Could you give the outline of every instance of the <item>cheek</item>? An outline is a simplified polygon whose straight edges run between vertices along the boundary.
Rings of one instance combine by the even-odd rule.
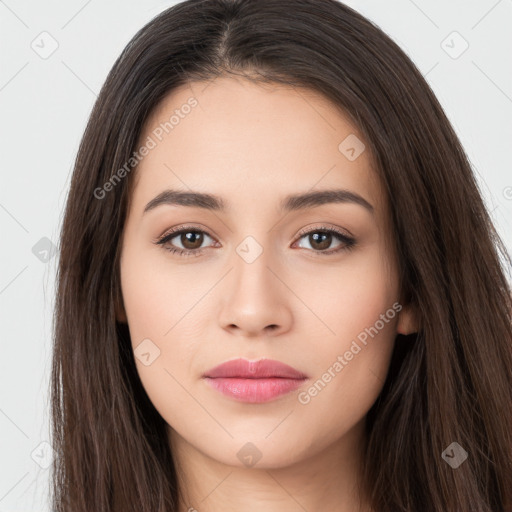
[[[370,248],[349,254],[346,258],[329,265],[318,265],[314,273],[314,280],[311,272],[297,272],[294,281],[294,291],[306,303],[312,314],[304,315],[297,320],[299,324],[307,322],[308,332],[315,324],[318,334],[316,343],[324,349],[314,352],[318,362],[324,361],[325,354],[343,350],[348,343],[359,335],[364,339],[366,330],[371,329],[378,320],[377,329],[382,338],[393,338],[398,313],[392,306],[398,299],[399,289],[396,270],[379,245],[375,244]]]
[[[209,279],[204,280],[197,272],[192,273],[186,266],[180,267],[165,258],[165,254],[159,254],[165,250],[161,248],[142,249],[135,247],[123,254],[121,265],[121,282],[123,299],[134,346],[144,338],[152,337],[163,342],[172,338],[174,334],[185,326],[190,325],[190,319],[195,313],[195,307],[208,288]]]
[[[128,321],[130,336],[138,373],[145,390],[158,411],[165,417],[164,405],[173,409],[185,406],[187,401],[180,384],[186,382],[190,377],[190,369],[193,355],[197,350],[197,336],[192,332],[197,324],[191,320],[199,309],[194,307],[205,290],[203,286],[194,285],[194,280],[175,270],[171,276],[169,269],[159,263],[158,258],[151,259],[151,254],[145,254],[141,251],[127,251],[123,256],[121,266],[121,283],[124,305]]]
[[[322,330],[323,335],[316,340],[315,349],[311,354],[311,360],[315,370],[311,384],[299,398],[299,402],[309,411],[315,410],[319,414],[328,414],[332,421],[329,428],[333,428],[333,435],[348,428],[365,415],[380,393],[387,373],[396,335],[396,324],[401,306],[398,302],[398,284],[395,271],[382,256],[383,252],[376,250],[367,252],[359,258],[354,257],[350,264],[340,266],[339,271],[330,273],[330,279],[317,275],[317,282],[324,283],[321,292],[309,293],[310,305],[316,309],[330,331]],[[304,414],[305,422],[309,422],[309,414]],[[313,421],[310,428],[316,428]]]

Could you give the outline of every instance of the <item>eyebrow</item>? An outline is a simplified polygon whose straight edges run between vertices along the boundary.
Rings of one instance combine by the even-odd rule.
[[[285,212],[296,211],[320,206],[333,203],[353,203],[362,206],[372,214],[374,213],[374,207],[365,199],[357,193],[344,189],[329,189],[324,190],[293,194],[284,197],[280,203],[280,209]],[[200,208],[214,211],[225,212],[227,208],[226,203],[221,197],[207,193],[167,189],[160,193],[147,204],[144,210],[144,213],[154,209],[159,206],[164,205],[184,206]]]

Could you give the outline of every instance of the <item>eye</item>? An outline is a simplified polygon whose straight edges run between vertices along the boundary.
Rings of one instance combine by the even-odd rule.
[[[321,227],[301,232],[299,240],[301,240],[305,238],[310,247],[305,247],[320,255],[329,255],[354,248],[356,241],[354,238],[337,229],[321,226]],[[340,243],[333,249],[327,250],[337,238]]]
[[[180,227],[167,232],[155,244],[161,245],[168,251],[184,256],[200,255],[203,251],[204,247],[201,247],[205,240],[205,238],[214,239],[204,231],[193,227]],[[182,245],[177,247],[170,243],[173,239],[177,239],[177,243]]]

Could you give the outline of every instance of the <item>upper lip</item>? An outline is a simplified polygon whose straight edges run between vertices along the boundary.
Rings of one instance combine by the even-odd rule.
[[[306,379],[307,376],[294,368],[279,361],[268,359],[262,359],[253,361],[242,358],[237,358],[225,362],[207,371],[202,377],[217,378],[251,378],[255,379],[262,378],[272,378]]]

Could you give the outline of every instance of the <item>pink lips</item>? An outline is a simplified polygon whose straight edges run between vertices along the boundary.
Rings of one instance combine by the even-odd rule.
[[[278,361],[267,359],[262,359],[255,361],[251,361],[241,358],[227,361],[205,373],[203,377],[213,388],[235,400],[252,403],[260,403],[272,400],[297,388],[307,379],[306,375],[291,367]]]

